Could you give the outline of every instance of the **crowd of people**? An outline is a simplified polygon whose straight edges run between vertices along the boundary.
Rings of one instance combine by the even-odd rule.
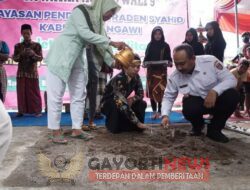
[[[226,43],[218,23],[213,21],[206,24],[207,42],[204,46],[199,40],[196,30],[192,28],[187,30],[183,43],[175,47],[171,56],[171,49],[165,38],[162,27],[158,26],[153,29],[150,41],[145,52],[145,57],[143,61],[135,53],[132,60],[122,64],[113,57],[112,46],[119,50],[130,48],[126,43],[113,41],[107,35],[104,28],[104,22],[108,20],[122,8],[113,0],[99,0],[93,2],[91,6],[79,5],[73,11],[62,32],[55,40],[47,56],[44,60],[47,65],[47,84],[48,128],[52,130],[51,140],[55,143],[68,143],[64,133],[61,129],[60,124],[62,105],[62,99],[67,85],[70,95],[70,108],[72,123],[71,137],[87,140],[94,138],[88,133],[82,131],[95,129],[94,119],[97,109],[106,116],[106,128],[113,133],[119,133],[125,131],[143,131],[148,128],[144,123],[145,112],[147,105],[143,100],[144,92],[139,74],[141,62],[168,61],[168,66],[175,65],[176,69],[168,78],[167,73],[167,66],[163,64],[152,64],[147,67],[146,84],[146,94],[149,99],[153,112],[152,119],[162,118],[162,126],[169,126],[169,115],[178,93],[183,94],[183,115],[192,125],[191,135],[200,136],[204,127],[204,114],[210,114],[211,121],[207,130],[207,137],[218,142],[225,142],[229,140],[222,132],[226,122],[234,111],[236,117],[243,117],[240,111],[243,109],[250,117],[250,86],[249,67],[250,51],[249,34],[248,41],[244,38],[245,45],[241,53],[234,61],[239,64],[230,71],[223,65]],[[37,117],[41,116],[42,109],[37,62],[42,61],[43,57],[41,45],[31,40],[32,26],[24,23],[21,27],[21,34],[23,38],[23,42],[16,44],[14,50],[13,60],[18,63],[17,84],[18,118],[28,113]],[[0,98],[4,102],[6,96],[7,78],[3,63],[9,58],[9,49],[5,41],[0,41]],[[89,126],[83,126],[83,121],[85,106],[87,96],[89,101]],[[107,83],[107,74],[112,72],[113,68],[122,70]],[[86,48],[87,60],[83,59],[83,52]],[[102,96],[96,105],[98,93]],[[88,71],[86,71],[85,65],[88,65]],[[134,91],[134,96],[129,96]],[[105,81],[101,85],[99,81]]]

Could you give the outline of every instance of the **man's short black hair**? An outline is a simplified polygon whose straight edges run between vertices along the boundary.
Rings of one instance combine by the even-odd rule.
[[[174,52],[180,51],[183,50],[185,51],[189,59],[190,59],[194,56],[194,52],[192,46],[191,46],[188,44],[184,43],[184,44],[178,46],[174,48]]]
[[[23,24],[21,27],[21,32],[24,30],[30,30],[32,33],[32,28],[30,24]]]

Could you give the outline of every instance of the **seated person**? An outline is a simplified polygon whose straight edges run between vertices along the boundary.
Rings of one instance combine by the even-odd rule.
[[[145,114],[145,110],[147,106],[146,102],[143,99],[144,93],[141,80],[138,74],[140,67],[141,61],[138,55],[135,55],[135,59],[132,63],[128,63],[126,66],[122,66],[122,71],[109,81],[109,82],[106,86],[104,94],[101,103],[101,109],[102,113],[106,116],[106,126],[108,130],[112,133],[118,133],[128,131],[138,131],[140,132],[147,128],[144,123],[143,125]],[[135,94],[133,97],[128,97],[134,90]]]
[[[216,57],[209,55],[195,56],[192,47],[186,44],[175,47],[173,54],[176,70],[171,75],[168,81],[168,84],[164,94],[162,108],[162,113],[163,117],[162,122],[163,126],[169,125],[169,114],[176,98],[179,92],[184,95],[183,100],[183,114],[186,119],[191,122],[193,128],[190,135],[197,136],[201,135],[204,124],[203,115],[212,114],[213,116],[207,130],[207,137],[215,141],[225,143],[230,140],[221,132],[225,125],[227,120],[235,110],[239,101],[239,97],[238,93],[235,89],[237,82],[235,78],[223,65]]]
[[[239,62],[239,65],[235,68],[229,71],[235,76],[235,77],[237,80],[237,86],[236,88],[237,90],[240,94],[240,102],[244,102],[244,98],[245,98],[243,91],[243,83],[246,81],[247,77],[247,72],[249,65],[249,61],[245,59],[241,59]],[[242,117],[242,115],[240,113],[240,105],[238,105],[235,111],[234,115],[237,117]]]

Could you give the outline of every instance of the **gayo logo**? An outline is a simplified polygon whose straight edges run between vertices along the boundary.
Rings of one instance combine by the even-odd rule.
[[[63,155],[59,155],[52,161],[44,154],[42,153],[38,154],[38,166],[40,171],[42,175],[48,178],[47,184],[50,186],[51,182],[55,182],[57,181],[70,183],[75,186],[75,179],[80,173],[83,166],[83,153],[79,152],[71,158],[67,158]]]

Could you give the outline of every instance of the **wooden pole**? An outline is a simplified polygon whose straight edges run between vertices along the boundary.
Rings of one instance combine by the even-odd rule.
[[[186,0],[187,12],[187,28],[191,27],[190,26],[189,23],[190,25],[189,20],[189,2],[190,1]]]
[[[238,20],[238,7],[237,3],[238,5],[238,0],[234,0],[235,8],[235,27],[237,39],[237,48],[239,48],[239,35]]]

